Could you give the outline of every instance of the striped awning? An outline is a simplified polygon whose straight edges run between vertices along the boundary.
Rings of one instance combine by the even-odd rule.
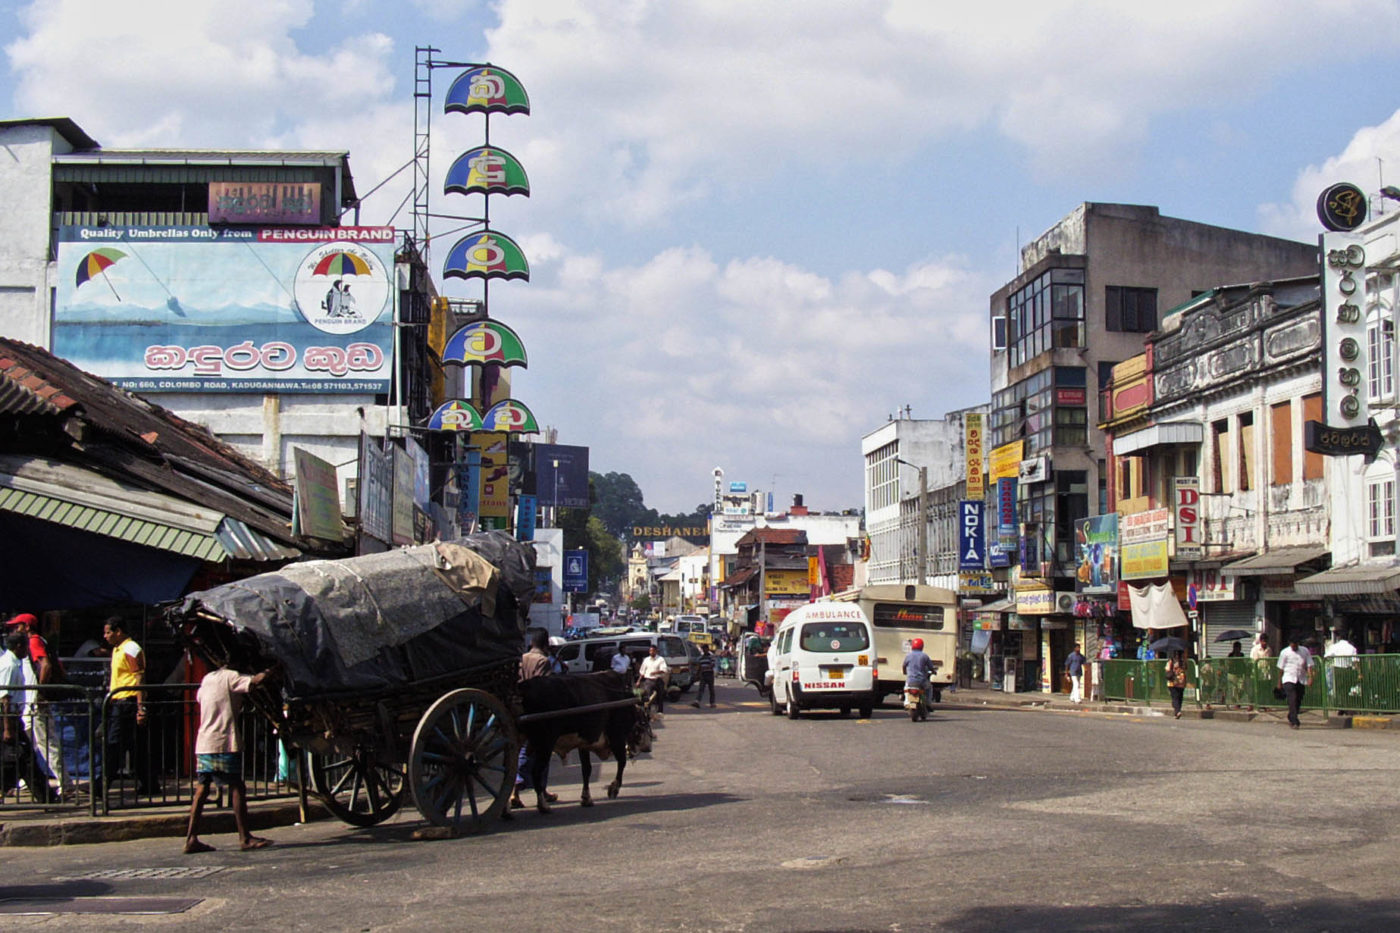
[[[231,558],[255,560],[285,560],[299,556],[300,551],[275,541],[216,510],[203,508],[181,499],[135,487],[72,464],[39,458],[10,455],[0,456],[0,510],[205,561],[216,562]]]

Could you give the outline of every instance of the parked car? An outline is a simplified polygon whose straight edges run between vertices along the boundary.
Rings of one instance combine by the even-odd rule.
[[[656,644],[660,655],[665,659],[670,669],[668,687],[682,693],[687,692],[698,679],[698,660],[692,658],[686,640],[675,634],[637,632],[570,641],[558,649],[558,656],[567,666],[571,674],[607,670],[612,657],[617,651],[624,651],[632,658],[635,666],[646,656],[652,644]],[[700,651],[696,648],[696,659]]]

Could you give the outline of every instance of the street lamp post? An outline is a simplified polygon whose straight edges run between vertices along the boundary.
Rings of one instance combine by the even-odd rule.
[[[919,487],[917,498],[917,549],[915,557],[916,582],[921,585],[927,582],[928,558],[927,554],[928,540],[927,481],[927,467],[914,464],[896,456],[896,462],[914,468],[918,471]]]

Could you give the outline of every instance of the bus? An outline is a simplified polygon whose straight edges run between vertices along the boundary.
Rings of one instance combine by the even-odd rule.
[[[952,685],[956,676],[957,624],[957,593],[951,590],[927,585],[905,584],[877,584],[832,595],[831,600],[856,602],[874,627],[881,699],[891,694],[902,695],[904,680],[902,663],[914,637],[923,638],[925,652],[933,662],[934,670],[931,680],[931,691],[934,701],[941,701],[942,688]]]

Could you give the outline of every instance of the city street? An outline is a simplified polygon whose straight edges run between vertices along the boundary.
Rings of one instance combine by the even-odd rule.
[[[94,896],[199,900],[184,912],[150,916],[6,916],[6,928],[119,928],[140,923],[166,928],[317,930],[521,929],[750,930],[1382,929],[1400,920],[1393,870],[1400,837],[1387,805],[1396,787],[1397,732],[1308,728],[1294,733],[1282,725],[945,706],[920,725],[890,706],[866,721],[817,712],[795,723],[771,714],[755,692],[722,680],[717,711],[670,703],[653,755],[630,763],[620,799],[603,799],[614,765],[604,764],[594,809],[577,806],[577,761],[552,771],[561,802],[550,817],[526,809],[497,833],[455,840],[415,842],[410,835],[421,825],[411,808],[389,825],[361,831],[333,822],[269,830],[274,849],[239,853],[231,836],[207,836],[220,852],[185,858],[176,839],[5,851],[6,898]],[[209,873],[195,878],[168,871],[194,866]]]

